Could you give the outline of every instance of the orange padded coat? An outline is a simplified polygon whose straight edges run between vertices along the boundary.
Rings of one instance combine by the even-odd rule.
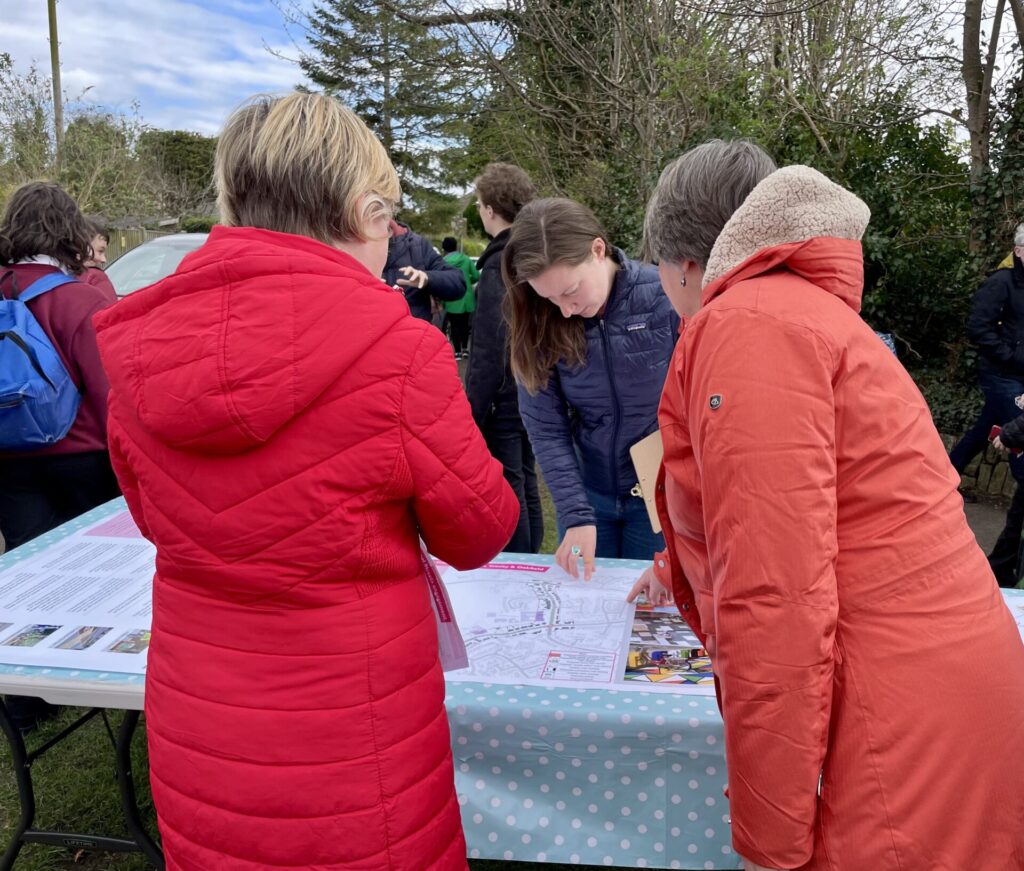
[[[657,499],[667,540],[671,581],[681,612],[704,638],[713,660],[724,721],[734,845],[739,854],[768,867],[857,871],[1007,871],[1024,868],[1024,652],[1020,634],[965,520],[958,484],[923,398],[904,368],[859,316],[863,276],[860,238],[869,218],[865,204],[811,169],[795,166],[773,173],[756,188],[720,234],[708,263],[701,309],[685,326],[667,380],[659,417],[666,451]]]

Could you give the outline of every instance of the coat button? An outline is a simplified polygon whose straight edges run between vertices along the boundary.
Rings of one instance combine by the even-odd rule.
[[[665,561],[662,559],[658,559],[658,564],[659,568],[664,568],[665,566]]]
[[[682,605],[684,611],[688,611],[690,607],[688,603],[684,603],[683,606]]]

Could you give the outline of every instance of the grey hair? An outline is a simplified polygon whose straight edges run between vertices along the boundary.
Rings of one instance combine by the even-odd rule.
[[[1015,229],[1014,236],[1014,247],[1024,247],[1024,223],[1020,223]]]
[[[777,169],[775,162],[762,148],[747,140],[726,141],[715,139],[691,149],[665,167],[648,203],[644,224],[644,259],[678,262],[690,259],[705,269],[715,242],[728,221],[758,183]]]

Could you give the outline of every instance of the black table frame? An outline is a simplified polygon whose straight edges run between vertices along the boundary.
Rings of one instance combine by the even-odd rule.
[[[131,744],[140,716],[138,710],[127,710],[115,741],[116,773],[122,808],[130,839],[91,834],[50,831],[33,828],[36,812],[36,805],[31,766],[41,757],[95,717],[101,716],[110,731],[105,708],[93,708],[39,747],[29,751],[21,734],[12,721],[6,706],[0,697],[0,727],[8,740],[16,779],[21,813],[14,835],[0,859],[0,871],[11,871],[23,845],[32,843],[102,852],[142,852],[156,869],[164,871],[164,856],[143,825],[137,802],[131,764]]]

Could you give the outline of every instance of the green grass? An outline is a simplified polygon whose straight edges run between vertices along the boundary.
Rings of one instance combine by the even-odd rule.
[[[116,782],[114,749],[102,722],[98,717],[39,759],[33,767],[37,812],[35,827],[40,828],[127,837],[120,810],[119,795]],[[134,871],[151,867],[140,854],[76,854],[68,850],[40,845],[25,845],[15,865],[16,871],[56,871],[60,869],[92,869],[106,871]],[[0,839],[5,849],[19,816],[18,796],[10,756],[5,747],[0,760]],[[144,747],[144,730],[139,727],[133,748],[133,766],[139,802],[150,831],[155,833],[155,822],[148,784],[148,764]],[[86,709],[68,708],[29,737],[28,748],[38,746],[69,724]],[[108,713],[115,736],[123,715],[119,710]]]
[[[34,827],[127,837],[120,810],[119,795],[115,778],[114,751],[102,722],[96,719],[39,760],[32,769],[38,813]],[[67,850],[39,845],[25,845],[16,863],[14,871],[63,871],[67,869],[86,869],[90,871],[142,871],[151,867],[141,854],[82,853],[77,855]],[[17,790],[9,753],[4,745],[0,758],[0,853],[5,849],[19,816]],[[143,719],[136,734],[133,750],[133,764],[139,803],[149,830],[155,837],[156,823],[149,788]],[[86,709],[67,709],[30,736],[29,747],[39,746],[79,716]],[[471,871],[539,871],[556,867],[548,864],[478,860],[470,860]],[[558,544],[554,509],[548,489],[542,483],[541,492],[546,529],[541,552],[553,553]],[[123,714],[112,710],[109,715],[115,735]]]

